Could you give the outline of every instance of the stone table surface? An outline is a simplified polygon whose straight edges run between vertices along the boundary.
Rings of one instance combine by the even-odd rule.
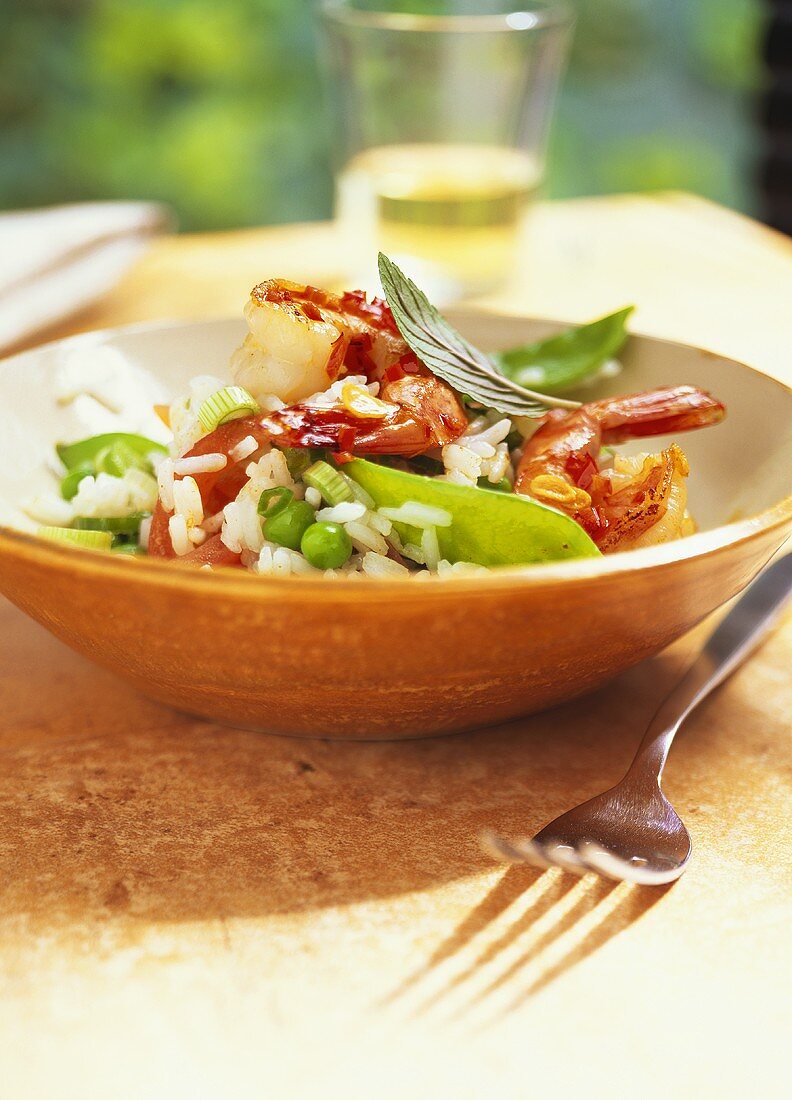
[[[293,741],[217,727],[162,709],[79,657],[3,601],[0,623],[0,1097],[400,1097],[565,1096],[781,1097],[790,1031],[790,740],[792,644],[791,620],[692,718],[670,757],[666,791],[691,829],[695,848],[691,870],[673,887],[655,890],[491,864],[476,843],[482,825],[525,833],[617,779],[645,722],[698,643],[692,636],[586,698],[520,722],[445,739],[377,744]],[[711,347],[792,382],[792,244],[745,219],[683,194],[545,203],[537,208],[526,269],[488,307],[579,321],[635,300],[635,329]],[[331,226],[306,225],[161,240],[106,298],[63,332],[167,316],[194,317],[237,312],[252,283],[276,274],[319,283],[342,281],[343,253]]]

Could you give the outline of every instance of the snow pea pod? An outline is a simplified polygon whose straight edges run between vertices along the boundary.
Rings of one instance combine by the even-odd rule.
[[[501,372],[519,384],[553,394],[566,390],[584,381],[620,350],[627,338],[626,323],[635,306],[629,306],[588,324],[567,330],[547,339],[493,354],[491,358]]]
[[[441,555],[450,562],[465,561],[486,566],[509,565],[599,556],[599,550],[579,524],[561,512],[517,494],[492,491],[478,487],[453,484],[409,473],[356,458],[343,467],[343,472],[359,484],[373,499],[378,507],[398,507],[411,501],[445,510],[453,517],[450,526],[436,528]],[[404,542],[420,543],[420,531],[400,523],[395,525]]]

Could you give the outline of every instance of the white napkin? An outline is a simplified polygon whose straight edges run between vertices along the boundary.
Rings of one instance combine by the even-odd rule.
[[[69,205],[37,210],[0,213],[0,353],[53,324],[75,314],[105,293],[145,249],[152,236],[172,226],[172,217],[165,207],[151,203],[123,202],[105,202]]]

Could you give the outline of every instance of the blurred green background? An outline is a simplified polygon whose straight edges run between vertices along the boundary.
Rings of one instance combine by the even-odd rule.
[[[331,209],[330,147],[315,56],[313,0],[0,0],[0,209],[93,198],[158,198],[174,204],[183,229],[218,228],[326,217]],[[758,46],[762,17],[762,0],[571,0],[579,15],[574,47],[557,113],[545,192],[552,197],[682,187],[745,211],[752,211],[752,95],[759,83]]]

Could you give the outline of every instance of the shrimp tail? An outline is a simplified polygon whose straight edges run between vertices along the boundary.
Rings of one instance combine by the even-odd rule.
[[[604,444],[613,444],[648,436],[669,434],[701,428],[719,423],[726,415],[725,405],[705,391],[693,386],[683,385],[674,387],[667,387],[617,398],[609,398],[584,406],[600,425]]]

